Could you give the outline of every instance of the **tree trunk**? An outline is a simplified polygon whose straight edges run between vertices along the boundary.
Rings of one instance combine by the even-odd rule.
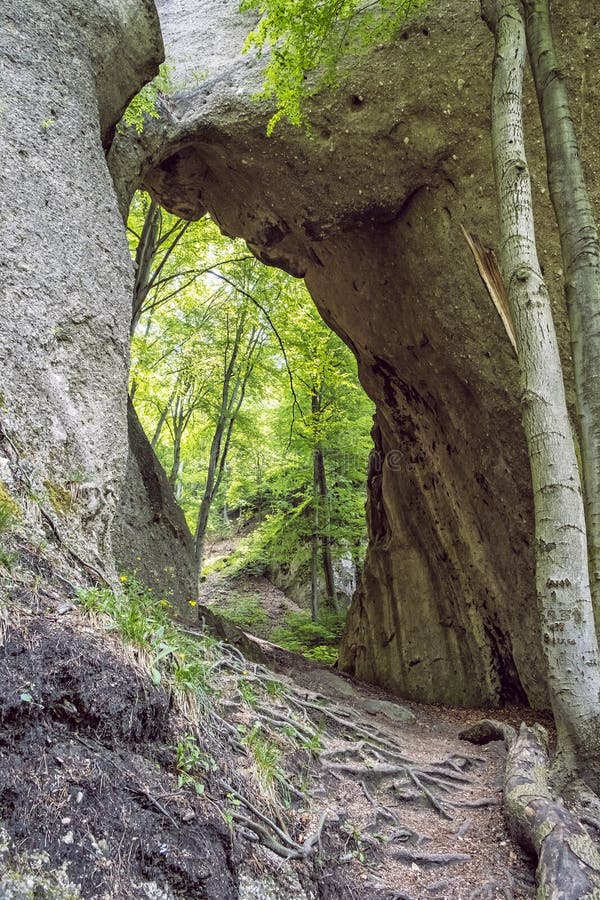
[[[484,720],[458,734],[460,738],[480,745],[493,740],[504,740],[508,751],[504,781],[504,812],[510,832],[528,853],[533,853],[538,859],[536,876],[538,896],[550,900],[579,900],[584,897],[595,897],[600,886],[600,856],[597,846],[585,829],[559,798],[554,795],[549,783],[549,766],[546,731],[538,726],[531,728],[522,723],[518,734],[510,725],[492,720]]]
[[[208,491],[208,483],[200,505],[195,536],[195,543],[196,563],[199,583],[202,576],[202,569],[205,551],[206,536],[211,504],[212,500]]]
[[[332,611],[336,611],[336,594],[331,547],[329,501],[323,448],[319,445],[315,448],[314,454],[318,489],[317,501],[320,507],[322,521],[320,538],[321,542],[322,561],[325,580],[326,607]]]
[[[154,451],[157,444],[168,414],[171,408],[175,393],[175,389],[173,389],[165,406],[160,416],[151,441],[151,446]]]
[[[548,0],[524,0],[528,47],[544,132],[550,193],[559,228],[566,296],[570,322],[571,342],[580,433],[591,584],[597,624],[600,624],[600,243],[582,166],[564,77],[559,68],[552,35]]]
[[[152,266],[157,247],[158,231],[161,211],[156,201],[152,200],[145,218],[141,236],[137,247],[135,260],[136,268],[130,334],[134,334],[142,312],[144,302],[148,294],[151,281]]]
[[[564,779],[581,774],[595,791],[600,787],[600,666],[589,583],[585,519],[578,467],[565,398],[561,366],[548,293],[540,270],[535,243],[530,182],[525,155],[522,119],[522,84],[525,55],[524,26],[516,0],[482,0],[482,15],[496,37],[492,101],[492,143],[500,219],[500,258],[514,322],[522,386],[522,415],[531,468],[534,502],[536,545],[536,586],[542,622],[543,647],[548,665],[549,690],[558,733],[556,774]]]
[[[171,469],[168,478],[170,485],[174,490],[180,472],[181,460],[181,446],[182,434],[181,421],[178,419],[175,423],[173,450],[173,457]]]
[[[317,622],[319,615],[318,559],[319,551],[319,503],[318,490],[319,492],[317,465],[316,460],[316,451],[313,449],[313,473],[312,494],[313,518],[311,540],[311,617],[313,622]]]
[[[196,562],[199,582],[201,578],[205,547],[206,534],[211,506],[216,488],[217,471],[221,446],[225,427],[225,420],[221,417],[218,421],[212,441],[205,487],[199,509],[195,533]]]

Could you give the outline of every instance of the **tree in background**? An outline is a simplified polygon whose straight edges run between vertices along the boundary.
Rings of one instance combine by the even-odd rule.
[[[145,294],[132,344],[132,389],[137,411],[195,535],[199,575],[204,562],[207,532],[226,528],[230,508],[239,522],[249,521],[256,532],[244,564],[256,567],[288,566],[293,559],[311,587],[313,617],[336,608],[335,565],[344,558],[359,562],[364,548],[364,485],[372,408],[358,383],[353,355],[322,321],[302,283],[275,269],[267,268],[245,252],[245,245],[225,239],[209,219],[189,224],[182,236],[179,221],[138,196],[132,211],[132,251],[144,264],[152,285]],[[145,239],[159,250],[145,255],[139,247]]]

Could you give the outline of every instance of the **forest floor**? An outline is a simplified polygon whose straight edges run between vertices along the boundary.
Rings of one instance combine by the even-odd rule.
[[[534,866],[507,833],[501,809],[504,748],[499,742],[476,748],[458,738],[460,731],[490,711],[441,708],[406,702],[257,638],[263,662],[247,662],[235,649],[219,643],[209,645],[206,671],[212,673],[210,708],[187,708],[166,686],[153,684],[144,652],[123,644],[109,623],[83,613],[66,588],[67,581],[21,550],[23,577],[16,566],[9,581],[0,634],[0,897],[37,897],[26,885],[48,878],[47,898],[101,900],[204,898],[211,900],[376,900],[474,900],[478,898],[534,898]],[[181,748],[192,734],[199,750],[194,777],[182,781]],[[504,709],[493,716],[516,725],[541,719],[529,710]],[[205,654],[201,629],[185,624],[184,630]],[[20,872],[25,893],[11,888]],[[277,596],[266,586],[267,604]]]
[[[390,735],[392,755],[379,757],[360,747],[360,738],[350,751],[346,742],[328,744],[322,763],[319,811],[326,808],[329,816],[340,821],[348,837],[348,864],[355,868],[356,897],[392,897],[410,900],[474,900],[478,898],[530,898],[535,896],[534,865],[507,833],[502,810],[502,785],[506,750],[499,741],[474,749],[457,737],[462,730],[490,715],[490,710],[445,708],[404,701],[372,686],[365,685],[265,640],[291,613],[302,610],[264,576],[230,576],[226,567],[209,573],[201,592],[200,601],[246,628],[246,633],[257,641],[267,662],[288,684],[303,689],[311,699],[326,697],[329,703],[349,711],[355,721]],[[493,711],[493,717],[517,727],[523,722],[540,721],[552,730],[549,718],[520,707]],[[210,561],[225,559],[239,548],[240,539],[236,537],[215,541],[210,549]],[[391,759],[397,748],[414,769],[407,777],[404,761]]]
[[[244,574],[232,575],[227,567],[215,567],[215,563],[224,562],[239,548],[245,537],[234,534],[234,536],[209,542],[205,565],[209,571],[200,588],[199,602],[210,607],[214,612],[224,616],[257,637],[268,639],[277,628],[285,624],[286,618],[290,613],[299,613],[303,610],[291,599],[265,576]]]

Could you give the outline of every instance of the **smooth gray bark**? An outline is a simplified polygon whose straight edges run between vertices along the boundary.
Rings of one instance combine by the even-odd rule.
[[[591,584],[597,624],[600,624],[600,242],[580,157],[577,137],[570,109],[565,78],[559,67],[552,34],[548,0],[524,0],[527,41],[543,127],[547,158],[549,190],[558,224],[563,264],[565,290],[569,315],[577,407],[579,421]]]
[[[500,222],[500,258],[514,322],[522,386],[522,419],[529,452],[534,500],[536,547],[536,587],[542,623],[543,649],[547,660],[549,689],[558,735],[556,771],[560,778],[581,774],[595,791],[600,787],[600,679],[599,656],[589,584],[585,516],[574,443],[565,398],[560,359],[548,293],[539,265],[535,241],[530,179],[526,162],[522,118],[522,83],[526,51],[524,26],[516,0],[482,0],[482,15],[495,36],[495,49],[492,100],[492,143]]]

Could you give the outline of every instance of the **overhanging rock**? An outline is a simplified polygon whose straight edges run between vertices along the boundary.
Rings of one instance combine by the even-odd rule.
[[[60,530],[90,563],[112,570],[109,527],[124,470],[126,455],[126,401],[128,362],[128,325],[131,304],[132,266],[102,145],[108,146],[115,126],[129,100],[157,70],[163,46],[152,0],[103,0],[91,4],[84,0],[3,0],[0,28],[0,323],[1,416],[3,428],[12,438],[31,491],[29,500],[43,503],[60,524]]]
[[[377,405],[376,448],[369,479],[370,541],[362,584],[351,609],[340,661],[342,668],[406,696],[434,702],[475,704],[527,699],[534,704],[545,703],[545,680],[536,611],[530,478],[518,404],[518,371],[511,345],[478,277],[459,227],[463,224],[493,246],[496,228],[489,139],[490,41],[475,0],[446,0],[406,25],[392,46],[376,48],[363,58],[351,60],[339,91],[313,101],[311,136],[283,126],[269,140],[264,133],[270,110],[250,100],[261,79],[259,62],[238,52],[252,21],[238,13],[236,0],[207,1],[199,17],[191,0],[162,0],[159,6],[167,55],[188,87],[165,105],[159,123],[151,123],[139,139],[114,145],[113,171],[123,202],[140,183],[171,211],[190,218],[208,209],[226,233],[244,237],[258,257],[304,278],[323,316],[356,353],[362,383]],[[554,299],[567,372],[569,366],[557,247],[545,187],[540,138],[533,101],[527,108],[540,243]],[[563,53],[579,74],[596,70],[582,32],[593,27],[595,2],[567,3],[555,14]],[[585,79],[573,84],[586,134],[599,133],[597,86]],[[195,85],[193,71],[208,70],[207,79]],[[585,139],[588,157],[597,150]]]

